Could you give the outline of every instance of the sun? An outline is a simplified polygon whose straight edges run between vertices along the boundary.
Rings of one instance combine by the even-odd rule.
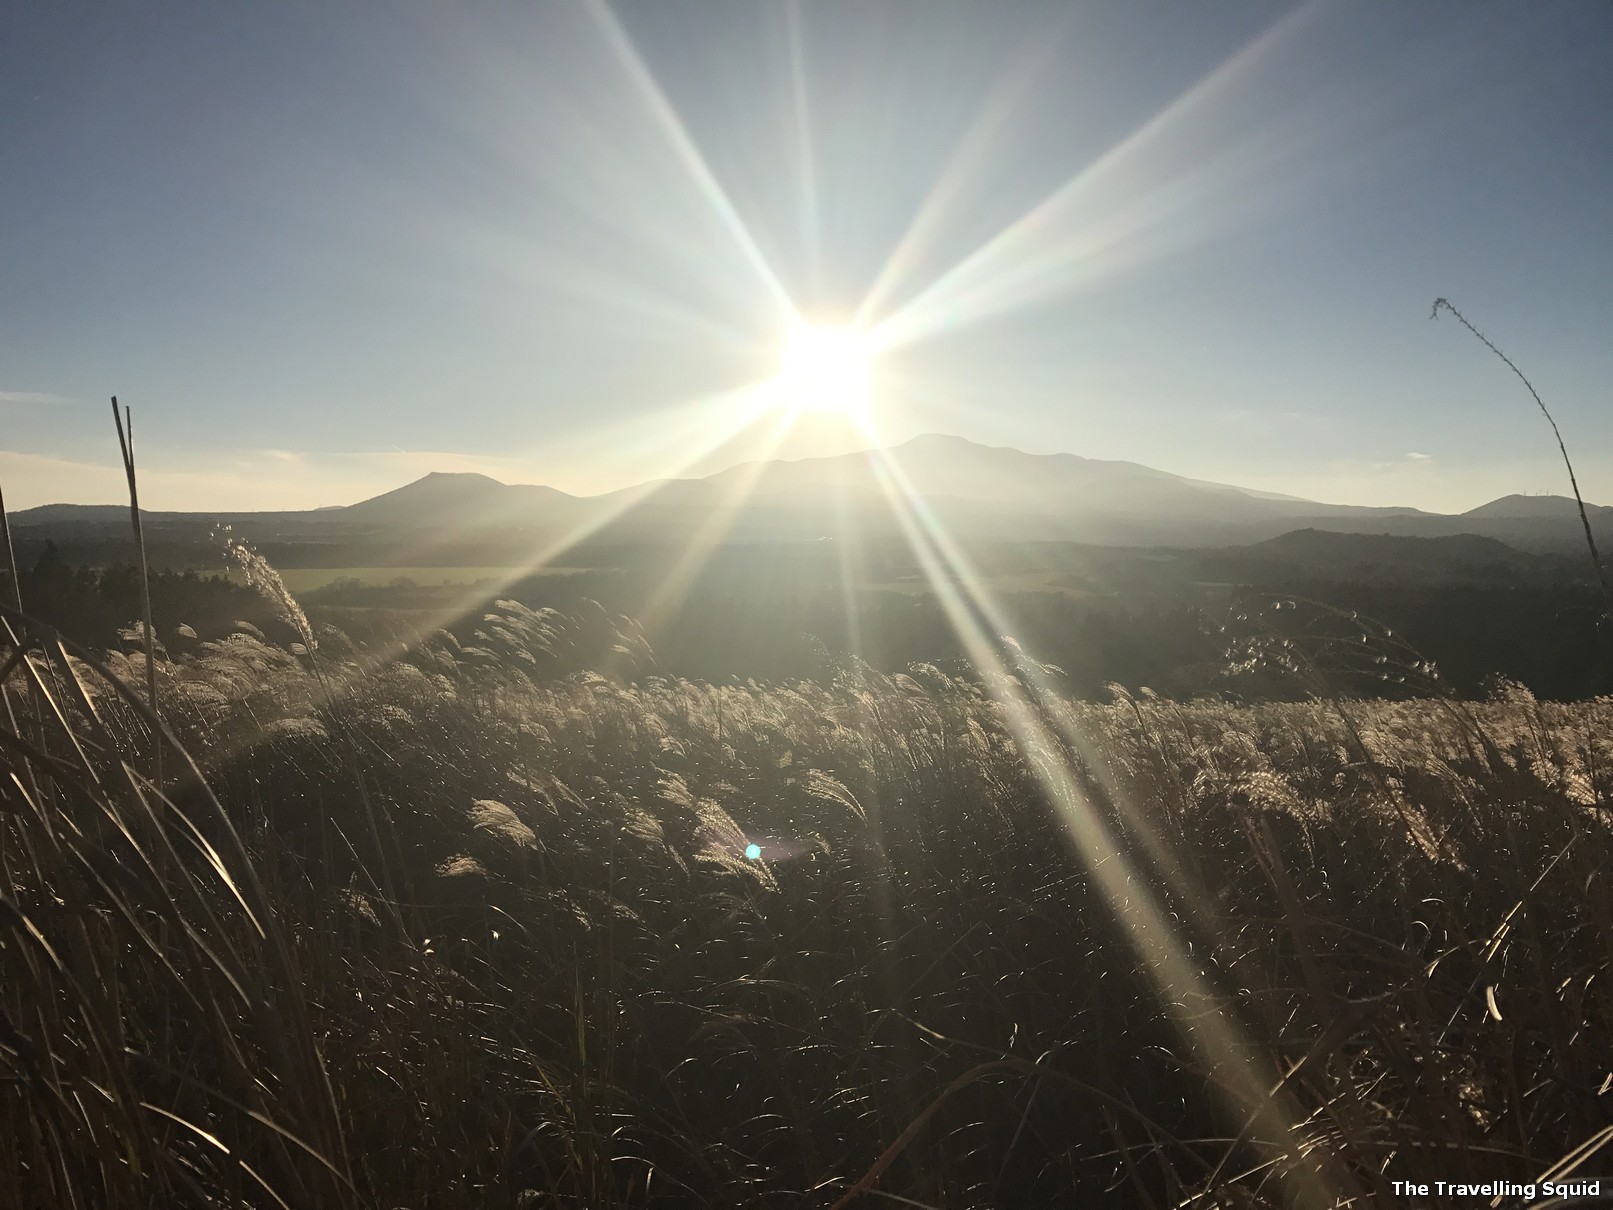
[[[782,344],[778,384],[787,407],[847,415],[861,415],[868,408],[872,370],[873,350],[867,335],[856,327],[815,325],[803,322],[792,327]]]

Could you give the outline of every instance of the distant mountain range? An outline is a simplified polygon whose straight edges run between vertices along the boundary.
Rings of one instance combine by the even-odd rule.
[[[1584,542],[1577,509],[1569,497],[1507,496],[1456,516],[1405,508],[1331,505],[1186,478],[1133,463],[1090,459],[1068,454],[1036,455],[932,433],[890,449],[808,459],[743,464],[702,478],[665,480],[595,497],[577,497],[549,487],[505,484],[480,474],[434,473],[390,492],[346,507],[257,514],[146,513],[149,525],[175,533],[223,521],[282,538],[396,535],[399,541],[456,540],[497,532],[590,533],[595,540],[674,541],[695,527],[718,521],[736,540],[833,537],[854,525],[862,532],[897,534],[907,525],[939,524],[956,537],[972,540],[1058,540],[1110,545],[1198,548],[1264,542],[1297,530],[1429,538],[1473,535],[1532,552],[1569,552]],[[127,524],[125,507],[56,504],[14,513],[10,521],[20,532],[77,531]],[[1613,549],[1613,507],[1589,506],[1593,528]]]
[[[1530,553],[1493,538],[1467,533],[1426,537],[1300,529],[1261,542],[1199,553],[1192,565],[1202,580],[1247,584],[1279,584],[1298,578],[1315,582],[1392,583],[1403,585],[1556,583],[1583,576],[1589,569],[1582,549],[1572,554]]]

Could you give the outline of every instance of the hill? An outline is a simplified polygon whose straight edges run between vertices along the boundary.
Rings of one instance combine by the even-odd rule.
[[[1475,519],[1534,520],[1541,519],[1579,521],[1578,503],[1572,498],[1558,495],[1530,496],[1511,494],[1466,511],[1462,516]],[[1613,507],[1586,504],[1586,514],[1594,523],[1613,520]]]
[[[492,563],[500,550],[530,550],[529,542],[587,533],[595,543],[681,544],[696,529],[728,534],[734,541],[811,540],[855,532],[874,539],[900,540],[916,524],[937,524],[960,540],[973,543],[1056,541],[1098,545],[1213,549],[1268,541],[1299,530],[1427,539],[1474,535],[1534,553],[1578,553],[1584,542],[1575,505],[1563,497],[1508,496],[1456,516],[1405,508],[1335,505],[1197,480],[1134,463],[987,446],[949,435],[927,434],[891,448],[825,457],[745,463],[702,478],[659,480],[588,498],[540,485],[511,485],[474,473],[433,473],[389,492],[344,507],[257,514],[146,513],[150,537],[183,545],[202,540],[215,522],[227,521],[262,542],[321,543],[321,561],[342,563],[341,544],[363,544],[365,560],[386,562],[427,535],[442,557]],[[128,518],[123,507],[52,504],[11,515],[20,537],[80,544],[117,539]],[[1593,525],[1613,547],[1613,508],[1592,506]],[[1415,562],[1436,548],[1406,548],[1421,553],[1385,555],[1389,562]],[[1274,547],[1253,558],[1277,557]]]
[[[483,474],[434,472],[400,488],[338,510],[317,510],[338,515],[346,520],[384,525],[468,528],[496,528],[534,524],[571,510],[580,503],[579,499],[552,487],[532,485],[508,485]]]
[[[1066,453],[1037,454],[929,433],[891,448],[826,457],[741,464],[710,476],[645,493],[628,519],[641,523],[653,513],[665,519],[722,502],[731,510],[734,529],[747,535],[822,536],[854,522],[865,532],[896,534],[904,527],[898,517],[922,503],[923,512],[959,537],[1088,542],[1115,545],[1209,546],[1275,536],[1308,519],[1370,522],[1385,517],[1414,520],[1435,516],[1405,508],[1365,509],[1326,504],[1192,479],[1131,462],[1092,459]]]
[[[1216,578],[1244,582],[1262,582],[1297,574],[1323,581],[1386,582],[1409,584],[1506,582],[1569,579],[1579,570],[1559,556],[1531,554],[1493,538],[1470,533],[1425,537],[1380,533],[1352,533],[1306,528],[1257,543],[1220,552],[1203,560],[1201,565]]]

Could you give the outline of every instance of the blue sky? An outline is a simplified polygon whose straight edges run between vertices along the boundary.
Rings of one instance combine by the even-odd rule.
[[[1516,380],[1450,318],[1428,322],[1431,300],[1445,294],[1528,371],[1564,429],[1589,498],[1613,502],[1613,233],[1613,7],[1602,3],[1072,4],[858,0],[750,4],[565,2],[524,5],[14,5],[0,18],[0,465],[8,506],[118,498],[108,395],[133,405],[145,496],[155,508],[223,509],[348,503],[439,468],[594,493],[681,469],[710,470],[761,448],[745,435],[723,443],[745,386],[772,374],[789,304],[814,319],[850,317],[864,302],[893,345],[875,366],[874,422],[887,441],[938,430],[989,443],[1141,462],[1181,474],[1330,500],[1462,510],[1509,491],[1565,490],[1549,430]],[[864,443],[845,423],[804,423],[779,452],[828,453]]]

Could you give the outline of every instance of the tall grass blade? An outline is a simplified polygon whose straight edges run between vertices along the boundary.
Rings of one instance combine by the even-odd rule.
[[[10,527],[4,499],[3,482],[0,482],[0,542],[4,547],[11,581],[13,600],[19,612],[23,609],[20,579]]]
[[[1566,445],[1556,422],[1530,381],[1510,358],[1482,333],[1456,308],[1446,299],[1442,297],[1435,300],[1431,317],[1437,319],[1441,310],[1447,310],[1478,339],[1506,364],[1525,386],[1551,427],[1565,465],[1582,524],[1584,535],[1609,614],[1613,616],[1613,588],[1608,579],[1597,545]]]
[[[132,416],[126,406],[120,414],[117,398],[112,396],[111,404],[128,486],[134,540],[137,549],[142,605],[142,616],[148,698],[153,714],[160,716],[156,678],[154,636],[147,557],[138,498],[137,479],[133,447]],[[153,736],[153,764],[155,780],[159,788],[163,781],[161,736]]]

